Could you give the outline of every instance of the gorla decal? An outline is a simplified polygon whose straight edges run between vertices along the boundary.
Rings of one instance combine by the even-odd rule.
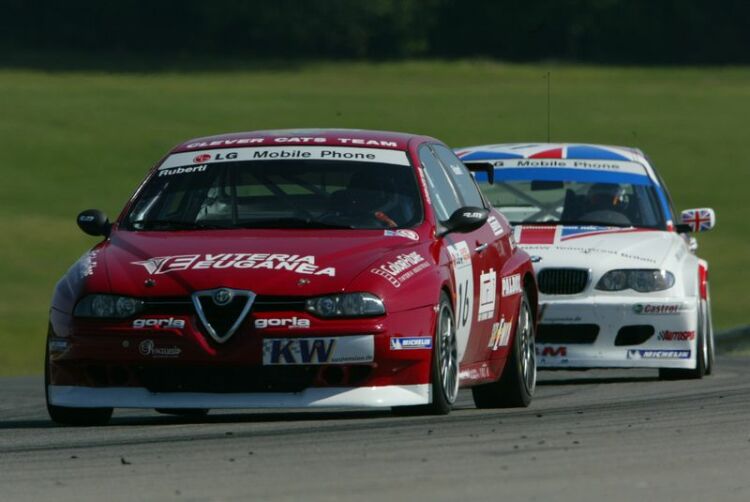
[[[696,337],[696,331],[679,331],[661,330],[658,336],[658,339],[664,341],[693,341]]]
[[[512,274],[514,275],[503,277],[502,280],[502,296],[505,297],[521,293],[522,291],[520,274]]]
[[[305,256],[299,255],[258,253],[219,253],[202,255],[198,254],[158,257],[130,263],[144,267],[150,275],[158,275],[177,271],[219,269],[262,269],[286,271],[290,271],[301,274],[335,276],[335,267],[322,268],[316,264],[314,256],[309,255]]]
[[[388,261],[378,267],[371,269],[371,273],[382,277],[390,282],[394,287],[398,288],[403,283],[416,274],[428,267],[429,265],[417,251],[405,254],[400,254],[393,260]]]
[[[455,314],[458,360],[461,361],[467,346],[473,318],[473,297],[474,293],[473,270],[471,255],[468,245],[464,240],[446,247],[451,259],[451,266],[454,276],[454,310]]]
[[[372,335],[362,335],[360,336],[304,338],[279,338],[263,340],[263,365],[335,364],[372,362],[374,358],[374,340]]]
[[[255,328],[260,329],[280,327],[280,328],[297,329],[305,329],[310,328],[310,319],[300,318],[296,317],[289,318],[259,318],[254,321]]]
[[[171,317],[169,318],[153,318],[137,319],[132,322],[132,327],[136,329],[150,328],[163,329],[181,329],[185,328],[185,321],[181,319],[176,319]]]
[[[139,345],[139,353],[144,356],[149,356],[155,358],[175,358],[181,355],[182,350],[178,347],[174,346],[170,347],[157,347],[154,341],[150,339],[145,339]]]
[[[395,350],[429,349],[432,348],[432,337],[390,337],[390,350]]]
[[[481,272],[480,277],[479,306],[478,311],[478,321],[488,320],[494,317],[496,293],[496,272],[491,268],[488,272]]]

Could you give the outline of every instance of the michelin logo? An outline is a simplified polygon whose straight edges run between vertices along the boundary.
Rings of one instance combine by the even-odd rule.
[[[392,337],[390,340],[390,346],[391,350],[400,350],[423,349],[428,349],[432,348],[432,337]]]
[[[628,350],[627,359],[689,359],[691,354],[691,350],[658,350],[636,349]]]

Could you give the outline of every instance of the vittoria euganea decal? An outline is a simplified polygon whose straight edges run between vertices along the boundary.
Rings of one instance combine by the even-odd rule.
[[[299,274],[335,276],[336,272],[335,267],[322,267],[316,263],[315,257],[311,255],[274,254],[266,253],[218,253],[216,254],[197,254],[157,257],[131,263],[145,268],[150,275],[159,275],[177,271],[223,269],[263,269],[294,272]]]

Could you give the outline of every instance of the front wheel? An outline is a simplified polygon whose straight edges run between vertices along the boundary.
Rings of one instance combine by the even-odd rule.
[[[398,407],[393,408],[394,413],[404,415],[423,414],[442,415],[450,412],[458,394],[459,384],[459,368],[454,314],[449,297],[446,293],[442,291],[436,320],[431,375],[431,387],[432,401],[429,405]]]
[[[534,324],[527,296],[524,292],[516,322],[516,331],[508,362],[499,380],[495,382],[476,386],[472,388],[472,392],[475,404],[479,408],[498,408],[527,407],[531,402],[535,388],[537,372],[536,361]]]
[[[49,368],[49,353],[47,349],[45,357],[45,393],[47,410],[51,419],[58,424],[76,426],[87,426],[104,425],[109,421],[113,413],[113,408],[82,408],[57,406],[50,403],[49,398],[49,387],[50,383]]]
[[[710,320],[706,311],[706,304],[705,300],[699,300],[698,309],[696,351],[696,367],[693,369],[685,369],[663,368],[659,368],[659,378],[665,380],[676,380],[701,379],[705,375],[709,373],[708,367],[712,366],[713,354],[712,339],[709,343],[709,336],[713,335],[707,330],[707,324]]]

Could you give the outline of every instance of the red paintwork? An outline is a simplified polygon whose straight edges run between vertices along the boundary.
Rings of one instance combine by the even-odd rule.
[[[502,236],[496,238],[488,224],[474,232],[435,239],[436,220],[421,182],[425,213],[423,223],[415,228],[419,241],[386,235],[380,230],[222,230],[151,232],[123,231],[115,221],[110,237],[94,247],[94,265],[84,277],[75,264],[57,285],[50,316],[50,339],[71,341],[68,351],[50,354],[49,372],[51,385],[99,385],[85,369],[94,361],[104,373],[119,372],[119,385],[140,385],[134,368],[152,365],[175,367],[182,365],[252,366],[261,364],[261,341],[264,336],[297,336],[375,334],[375,360],[366,379],[355,384],[364,386],[426,384],[430,382],[431,350],[390,351],[390,336],[434,336],[435,310],[442,289],[455,299],[456,286],[446,245],[465,240],[472,254],[474,277],[474,306],[471,332],[460,370],[471,370],[473,376],[461,378],[464,386],[499,379],[505,365],[509,345],[493,352],[488,347],[492,324],[501,317],[516,320],[521,295],[501,297],[501,277],[519,273],[531,290],[532,311],[536,311],[535,277],[528,255],[510,243],[511,227],[496,209],[491,212],[503,228]],[[204,333],[195,313],[136,316],[181,319],[187,323],[183,329],[134,329],[132,319],[120,321],[74,319],[71,314],[77,301],[88,293],[110,293],[146,298],[173,297],[188,298],[193,291],[222,287],[249,289],[260,295],[309,297],[344,291],[368,291],[384,299],[387,315],[378,318],[346,320],[323,320],[302,312],[251,313],[237,332],[226,343],[218,344]],[[200,149],[280,144],[360,146],[406,150],[413,165],[418,165],[418,146],[439,141],[428,137],[382,132],[315,130],[241,133],[190,140],[175,147],[171,153]],[[221,253],[260,253],[313,256],[317,270],[334,267],[335,274],[302,274],[289,270],[237,269],[180,270],[150,275],[145,265],[134,263],[165,256],[199,255],[195,262]],[[398,287],[370,270],[411,251],[422,255],[428,266]],[[479,273],[493,269],[498,274],[495,315],[492,320],[478,321]],[[181,348],[180,358],[157,360],[143,357],[137,346],[145,338],[153,339],[158,345]],[[286,318],[294,316],[310,320],[310,329],[254,328],[253,320],[265,317]],[[341,139],[382,142],[362,145],[343,144]],[[490,243],[485,251],[475,254],[476,245]],[[330,385],[319,375],[314,386]],[[154,284],[146,286],[147,279],[154,279]]]

